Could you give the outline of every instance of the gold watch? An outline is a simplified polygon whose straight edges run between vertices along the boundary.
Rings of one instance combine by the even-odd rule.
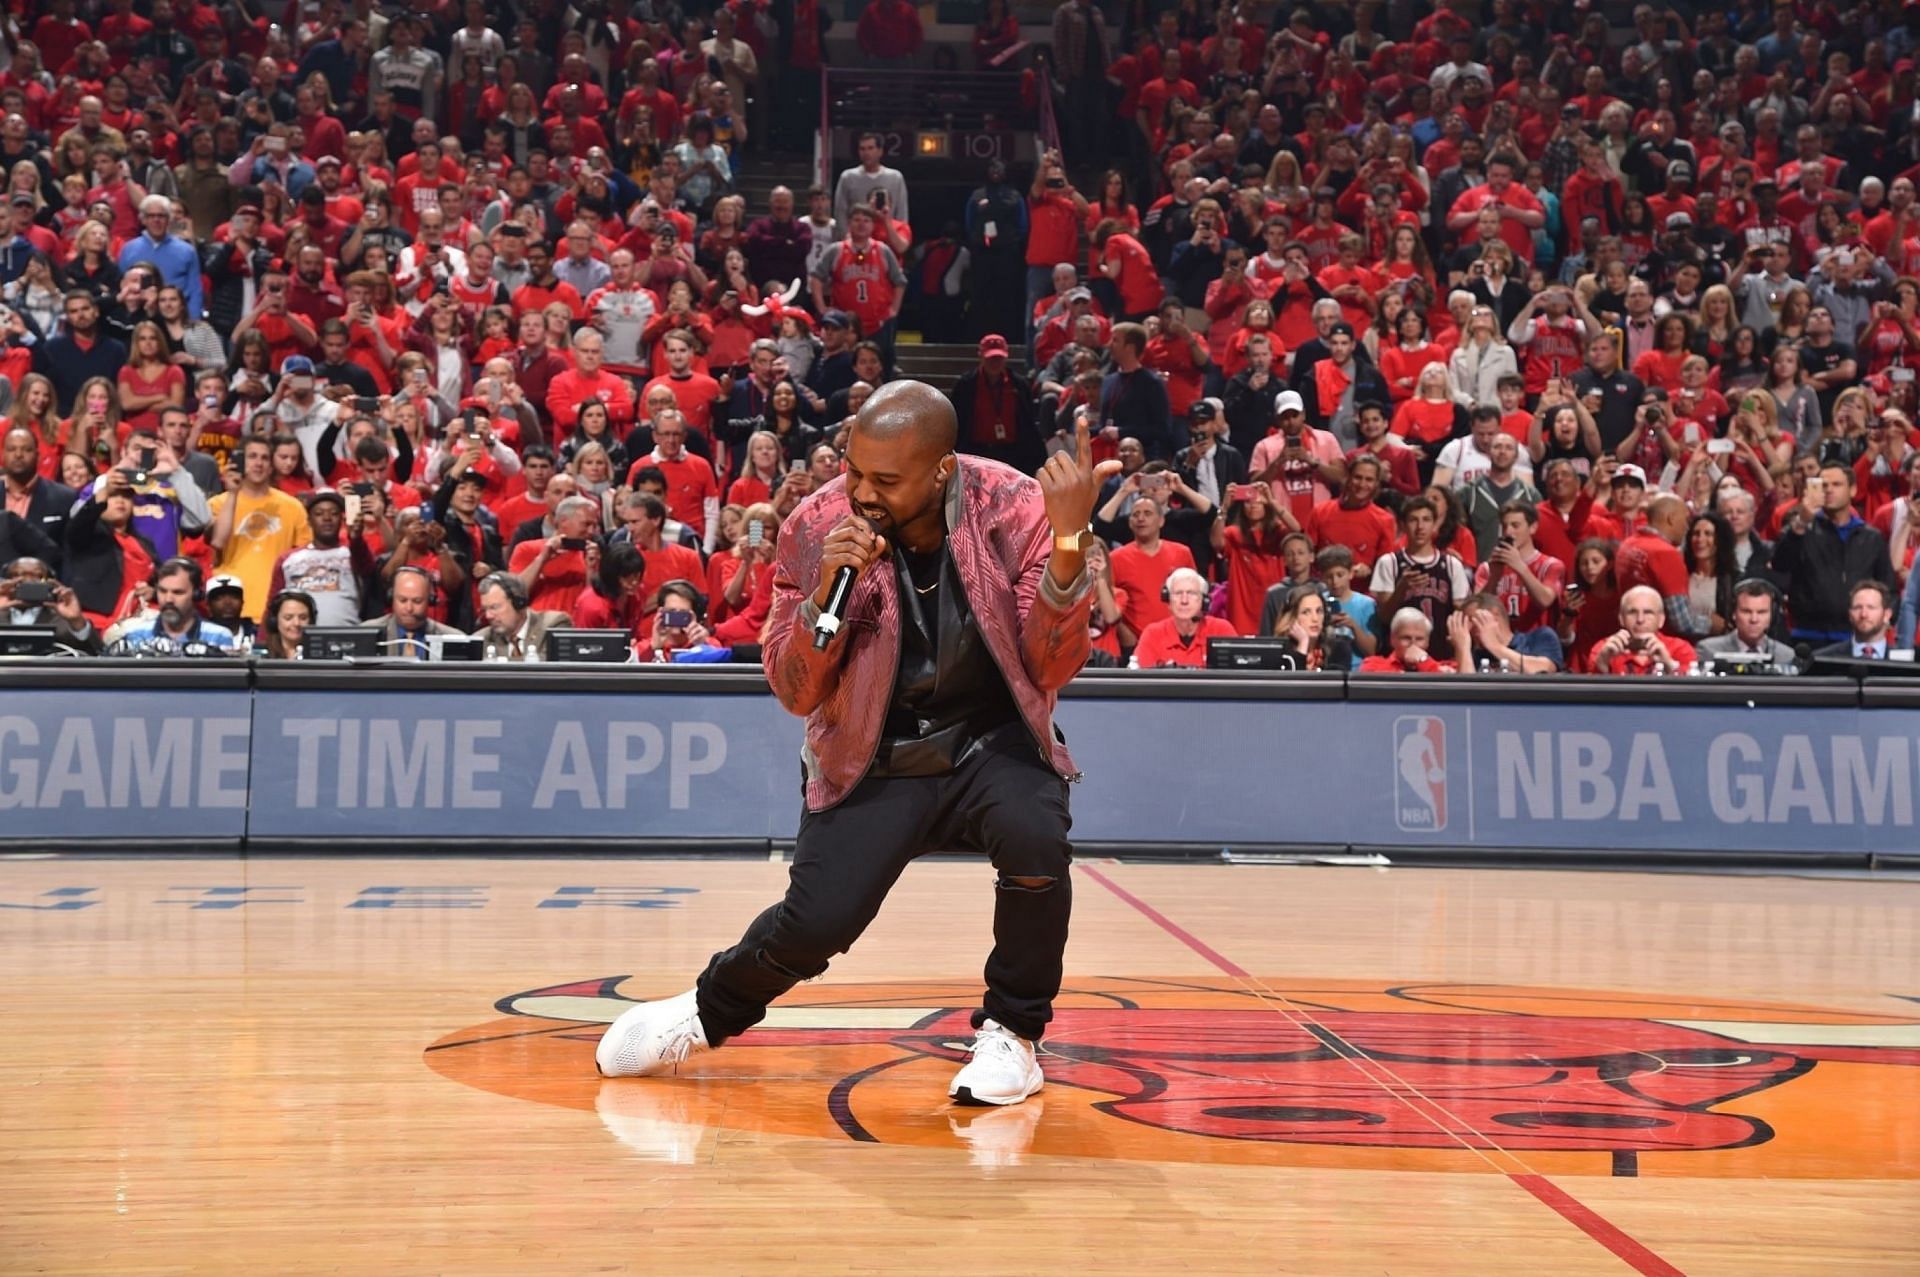
[[[1054,534],[1053,543],[1055,550],[1063,552],[1077,553],[1082,550],[1084,538],[1093,531],[1090,526],[1070,535]]]

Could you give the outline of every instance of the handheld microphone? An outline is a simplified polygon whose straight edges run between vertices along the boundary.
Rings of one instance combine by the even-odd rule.
[[[843,625],[857,573],[855,567],[844,565],[836,570],[830,588],[828,599],[814,625],[814,649],[818,651],[826,648]]]

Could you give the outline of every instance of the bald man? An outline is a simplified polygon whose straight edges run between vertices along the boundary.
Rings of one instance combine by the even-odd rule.
[[[956,418],[946,395],[919,382],[883,385],[861,408],[847,443],[843,472],[805,500],[782,526],[764,649],[767,678],[784,707],[806,718],[805,801],[785,898],[754,920],[738,945],[714,956],[692,992],[629,1009],[607,1030],[595,1056],[602,1075],[635,1076],[667,1072],[760,1022],[769,1004],[801,980],[817,977],[858,939],[909,862],[925,852],[965,848],[988,856],[996,869],[994,937],[970,1061],[953,1080],[948,1095],[962,1103],[1016,1104],[1045,1084],[1035,1052],[1059,992],[1070,911],[1068,781],[1078,774],[1052,719],[1057,690],[1078,672],[1088,652],[1089,583],[1081,548],[1100,483],[1119,463],[1093,464],[1084,419],[1072,453],[1057,454],[1033,479],[993,460],[955,454]],[[816,627],[841,567],[857,574],[842,626],[820,645]]]
[[[1641,585],[1624,590],[1620,604],[1621,629],[1593,647],[1591,664],[1596,673],[1607,675],[1682,675],[1692,671],[1697,660],[1694,647],[1684,639],[1661,632],[1667,620],[1663,598],[1656,587]]]

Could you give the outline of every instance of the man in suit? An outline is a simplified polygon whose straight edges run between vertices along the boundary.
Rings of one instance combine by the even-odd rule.
[[[541,660],[544,656],[544,641],[548,630],[569,627],[572,619],[565,613],[532,611],[529,605],[527,588],[518,577],[506,572],[497,572],[488,576],[479,587],[480,604],[488,624],[474,633],[488,642],[491,659],[516,663]]]
[[[463,637],[463,631],[432,620],[429,615],[436,587],[432,574],[422,567],[405,565],[395,569],[391,584],[391,612],[366,624],[380,631],[387,654],[421,661],[429,658],[430,649],[425,640],[433,635]]]
[[[1698,645],[1697,652],[1703,662],[1726,667],[1744,666],[1781,674],[1796,673],[1798,662],[1793,648],[1771,636],[1777,617],[1779,593],[1769,581],[1749,577],[1735,586],[1733,625],[1727,633],[1706,639]]]
[[[96,655],[101,649],[101,634],[87,619],[73,590],[57,582],[49,565],[39,558],[21,557],[6,565],[0,584],[0,628],[23,627],[51,627],[59,641]],[[45,602],[21,598],[21,586],[45,588],[49,596]]]
[[[1816,664],[1823,661],[1884,661],[1894,656],[1893,627],[1896,605],[1896,596],[1891,586],[1882,581],[1870,578],[1857,581],[1849,591],[1848,622],[1852,632],[1848,638],[1815,649],[1812,655]],[[1912,653],[1904,653],[1904,659],[1912,660]]]
[[[0,440],[0,473],[3,477],[6,512],[17,517],[49,544],[36,550],[33,538],[0,531],[0,565],[20,556],[33,555],[59,568],[68,519],[77,496],[73,489],[39,476],[37,439],[26,427],[13,427]]]
[[[1246,456],[1227,441],[1228,425],[1223,405],[1219,399],[1205,398],[1195,402],[1189,409],[1189,447],[1179,454],[1177,470],[1183,482],[1206,497],[1215,508],[1225,509],[1231,485],[1247,483],[1249,471]]]

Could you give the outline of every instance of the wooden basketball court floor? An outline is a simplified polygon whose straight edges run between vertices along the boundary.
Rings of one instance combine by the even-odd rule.
[[[1074,870],[1075,924],[1042,1095],[1014,1110],[953,1109],[944,1098],[988,943],[992,873],[964,860],[914,865],[862,945],[778,1006],[766,1025],[668,1080],[598,1080],[593,1041],[627,998],[673,994],[782,887],[778,863],[654,859],[340,858],[0,860],[0,972],[8,995],[0,1056],[0,1272],[80,1274],[706,1273],[1920,1274],[1920,883],[1816,878],[1083,863]]]

